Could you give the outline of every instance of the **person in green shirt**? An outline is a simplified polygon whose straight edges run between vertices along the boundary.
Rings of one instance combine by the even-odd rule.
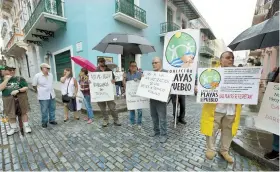
[[[21,110],[21,115],[23,123],[23,128],[25,133],[29,133],[31,132],[31,128],[28,124],[28,118],[27,113],[29,109],[28,98],[27,94],[28,86],[27,82],[26,81],[23,77],[15,76],[14,77],[15,72],[14,72],[16,68],[14,67],[5,66],[4,70],[3,71],[3,78],[0,82],[0,91],[2,91],[2,96],[4,108],[4,112],[5,112],[9,119],[10,126],[10,130],[7,133],[8,136],[12,135],[17,132],[19,131],[19,130],[16,123],[16,108],[14,100],[14,96],[17,96],[19,101],[19,105]]]

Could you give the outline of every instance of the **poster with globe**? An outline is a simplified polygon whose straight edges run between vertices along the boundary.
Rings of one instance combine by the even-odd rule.
[[[165,35],[164,47],[163,58],[163,68],[167,70],[170,73],[176,74],[171,87],[171,94],[184,95],[194,95],[195,79],[196,73],[197,63],[199,56],[199,49],[200,31],[196,29],[184,29],[179,31],[170,32]]]
[[[261,67],[244,67],[240,68],[236,67],[229,67],[225,68],[198,68],[198,86],[197,103],[215,103],[238,104],[248,104],[255,105],[258,101],[259,85],[261,74]]]

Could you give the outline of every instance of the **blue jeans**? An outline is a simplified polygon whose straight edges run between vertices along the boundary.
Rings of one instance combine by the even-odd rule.
[[[116,86],[116,94],[119,95],[120,95],[119,92],[121,88],[121,86],[117,85]]]
[[[272,147],[273,145],[273,150],[279,152],[279,136],[274,134],[273,135],[273,143]]]
[[[91,103],[91,99],[90,95],[84,95],[84,100],[85,106],[87,110],[88,117],[89,119],[93,119],[94,116]]]
[[[135,110],[130,110],[129,112],[130,116],[130,120],[131,124],[135,124],[135,111],[137,111],[138,115],[137,124],[140,125],[142,124],[142,109],[139,109]]]
[[[51,99],[47,100],[39,100],[39,101],[41,108],[42,120],[42,124],[47,124],[49,122],[55,121],[55,117],[56,103],[55,99]]]

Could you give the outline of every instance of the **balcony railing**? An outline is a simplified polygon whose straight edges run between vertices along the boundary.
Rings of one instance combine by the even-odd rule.
[[[207,54],[209,56],[214,56],[214,50],[213,50],[207,46],[201,46],[200,51],[201,54]]]
[[[136,5],[126,1],[127,0],[116,0],[115,11],[116,13],[120,12],[125,14],[146,24],[146,11]]]
[[[24,40],[23,39],[23,35],[19,33],[13,33],[13,34],[9,41],[5,46],[6,50],[9,50],[16,42]]]
[[[23,30],[26,35],[38,18],[43,12],[63,17],[63,9],[62,11],[63,5],[61,0],[40,0],[40,1],[31,15],[25,26]]]
[[[160,26],[160,34],[161,34],[173,31],[180,30],[180,26],[172,22],[164,22],[166,23],[161,23]]]

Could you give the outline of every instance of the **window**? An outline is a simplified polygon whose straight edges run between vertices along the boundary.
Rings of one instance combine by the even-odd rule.
[[[67,68],[71,68],[72,70],[71,58],[70,60],[71,53],[70,55],[70,50],[63,52],[59,54],[55,55],[55,63],[57,79],[58,82],[63,75],[64,69]]]

